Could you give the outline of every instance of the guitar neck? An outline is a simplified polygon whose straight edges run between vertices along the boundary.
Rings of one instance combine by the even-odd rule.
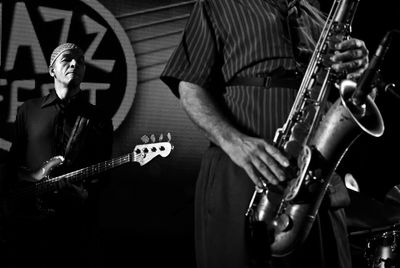
[[[173,147],[169,141],[167,142],[162,142],[138,145],[134,149],[131,153],[126,154],[119,157],[92,165],[72,172],[55,177],[48,177],[44,176],[41,180],[24,188],[20,189],[14,193],[16,198],[21,198],[34,195],[39,195],[58,190],[70,183],[74,183],[81,182],[90,177],[130,162],[137,162],[142,166],[146,164],[158,155],[165,157],[169,155]],[[54,157],[45,163],[41,170],[43,169],[45,173],[49,171],[57,165],[61,164],[60,157]]]
[[[65,186],[66,184],[70,183],[74,183],[81,182],[88,178],[99,174],[114,168],[130,162],[135,161],[135,157],[133,153],[130,153],[125,155],[92,165],[81,169],[52,178],[48,178],[48,179],[37,182],[34,186],[34,191],[36,195],[38,195],[58,190]]]

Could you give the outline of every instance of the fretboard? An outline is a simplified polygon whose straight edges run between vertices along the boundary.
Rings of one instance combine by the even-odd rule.
[[[69,183],[74,183],[81,182],[88,178],[99,174],[114,168],[130,162],[135,161],[133,152],[128,154],[99,163],[68,173],[55,177],[42,180],[26,188],[24,188],[20,194],[31,194],[38,195],[58,190],[62,188]]]

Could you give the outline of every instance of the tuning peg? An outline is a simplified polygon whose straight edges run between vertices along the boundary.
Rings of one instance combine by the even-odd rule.
[[[168,131],[167,135],[168,141],[171,141],[171,135]]]
[[[153,143],[156,141],[155,136],[154,134],[151,134],[150,138]]]
[[[147,135],[143,135],[141,138],[142,142],[147,143],[149,142],[149,137]]]
[[[163,134],[161,133],[159,137],[159,141],[162,141],[163,139]]]

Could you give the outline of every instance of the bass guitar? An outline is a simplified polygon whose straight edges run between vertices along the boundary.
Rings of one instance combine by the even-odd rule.
[[[39,219],[47,214],[51,213],[51,209],[46,208],[42,204],[42,197],[48,194],[53,194],[69,185],[80,183],[88,180],[89,178],[127,163],[136,162],[143,166],[159,155],[162,157],[167,157],[173,149],[173,145],[169,142],[158,142],[136,145],[132,152],[121,156],[64,174],[53,177],[50,175],[54,169],[62,165],[65,160],[63,156],[57,156],[53,157],[47,161],[36,171],[31,171],[24,169],[17,170],[19,179],[18,183],[8,191],[2,202],[3,210],[3,215],[7,215],[7,218],[15,219],[17,218],[21,219],[26,218],[32,219],[32,216],[36,216]]]

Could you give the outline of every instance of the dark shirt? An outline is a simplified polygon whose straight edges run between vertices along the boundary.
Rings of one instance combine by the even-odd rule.
[[[66,146],[77,117],[81,116],[89,119],[89,124],[86,129],[86,137],[84,142],[80,143],[79,153],[71,167],[77,168],[85,166],[109,159],[111,155],[112,145],[112,134],[113,132],[111,120],[106,118],[95,106],[87,102],[81,92],[67,104],[63,103],[58,97],[54,90],[49,95],[39,98],[29,100],[19,107],[15,124],[15,137],[12,144],[11,150],[11,154],[17,165],[27,167],[28,169],[35,170],[41,167],[45,161],[57,155],[64,155]]]
[[[86,100],[82,92],[73,97],[68,103],[61,101],[53,90],[52,92],[46,96],[29,100],[19,107],[15,123],[15,133],[10,151],[10,169],[11,175],[7,182],[12,190],[18,178],[16,172],[22,168],[34,172],[43,167],[45,162],[55,156],[62,156],[66,158],[64,163],[53,168],[50,172],[51,177],[64,174],[111,158],[113,131],[111,120],[104,115],[100,110]],[[87,198],[81,200],[85,195],[78,195],[76,191],[71,192],[72,188],[68,185],[55,194],[51,192],[45,194],[51,198],[45,198],[47,207],[55,209],[59,212],[73,210],[77,207],[73,204],[79,204]],[[71,147],[71,152],[77,152],[69,157],[65,155],[66,146],[78,116],[88,119],[88,125],[84,128],[82,133]],[[97,178],[93,176],[74,183],[82,190],[92,188],[90,182]],[[108,174],[99,174],[104,177]]]
[[[88,183],[78,183],[73,187],[67,185],[56,192],[52,192],[42,195],[37,199],[28,199],[21,202],[23,208],[34,206],[34,210],[17,210],[17,217],[13,217],[14,201],[8,202],[11,213],[6,213],[7,217],[7,257],[12,267],[25,267],[29,265],[44,267],[87,267],[87,259],[90,228],[96,218],[96,199],[101,183]],[[54,90],[46,96],[29,100],[19,107],[15,123],[15,136],[12,143],[9,170],[13,170],[11,174],[19,167],[25,167],[33,171],[43,166],[44,162],[57,155],[64,156],[66,146],[77,117],[81,116],[88,119],[89,123],[84,130],[86,134],[76,143],[78,147],[76,157],[71,158],[71,163],[66,162],[51,172],[51,177],[106,160],[111,157],[113,129],[111,119],[106,117],[100,110],[86,100],[82,92],[78,94],[67,103],[60,100]],[[10,188],[18,177],[10,175]]]

